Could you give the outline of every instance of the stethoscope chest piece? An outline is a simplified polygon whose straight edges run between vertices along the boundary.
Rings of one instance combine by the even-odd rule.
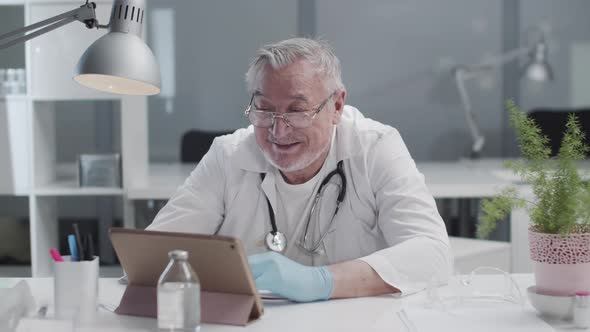
[[[269,232],[266,236],[265,241],[268,248],[273,251],[278,252],[283,252],[285,249],[287,244],[287,240],[284,234],[278,231],[274,232]]]

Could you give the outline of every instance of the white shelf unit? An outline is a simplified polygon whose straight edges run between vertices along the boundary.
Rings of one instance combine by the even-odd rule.
[[[58,245],[58,201],[59,197],[104,196],[117,197],[123,201],[124,227],[134,227],[134,215],[132,202],[127,199],[126,188],[142,186],[146,183],[148,162],[147,97],[110,95],[79,86],[72,78],[75,66],[83,51],[94,41],[105,34],[107,30],[89,30],[81,22],[74,22],[59,29],[33,39],[25,44],[25,67],[27,74],[27,94],[22,96],[9,96],[0,98],[0,195],[27,196],[29,201],[31,255],[31,269],[33,277],[51,276],[53,272],[49,249]],[[56,102],[71,101],[76,100],[109,100],[119,104],[121,133],[122,188],[79,188],[74,174],[63,178],[59,173],[61,166],[56,163],[56,129],[55,122]],[[60,1],[0,1],[0,8],[5,5],[22,5],[24,9],[24,24],[28,25],[73,9],[84,2],[68,0]],[[109,20],[112,1],[97,0],[96,16],[103,25]],[[0,21],[0,34],[5,32]]]
[[[63,181],[55,181],[42,186],[36,187],[33,194],[37,196],[120,196],[124,194],[123,188],[112,188],[88,187],[80,188],[76,180],[65,180]]]
[[[19,96],[20,97],[9,97],[0,99],[0,195],[7,195],[26,196],[29,194],[30,181],[30,155],[29,151],[30,143],[30,131],[28,127],[30,123],[30,116],[27,99]]]

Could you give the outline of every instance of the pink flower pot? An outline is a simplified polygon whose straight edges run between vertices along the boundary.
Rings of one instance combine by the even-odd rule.
[[[536,285],[538,291],[547,295],[566,296],[574,295],[577,291],[590,291],[590,233],[570,234],[566,235],[539,233],[529,229],[529,246],[531,258],[534,262]]]

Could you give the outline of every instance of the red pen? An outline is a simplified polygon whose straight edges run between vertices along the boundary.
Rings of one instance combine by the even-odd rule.
[[[58,251],[57,249],[53,248],[50,249],[50,254],[55,262],[62,262],[64,261],[62,257]]]

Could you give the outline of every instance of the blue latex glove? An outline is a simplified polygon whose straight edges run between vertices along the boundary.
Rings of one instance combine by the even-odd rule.
[[[267,252],[260,254],[252,255],[248,257],[249,262],[256,283],[256,287],[260,290],[268,290],[274,293],[298,302],[305,302],[330,299],[333,289],[333,278],[332,274],[326,266],[305,266],[293,261],[278,253],[274,252]]]

